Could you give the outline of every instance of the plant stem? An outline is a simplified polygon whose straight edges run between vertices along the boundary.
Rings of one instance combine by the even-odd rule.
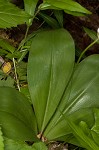
[[[17,85],[18,90],[20,91],[19,79],[18,78],[16,66],[15,59],[13,58],[14,70],[15,74],[15,78]]]
[[[30,26],[27,26],[26,32],[24,38],[22,42],[21,48],[21,50],[19,46],[18,51],[20,49],[21,52],[22,50],[26,40],[29,29]]]
[[[28,52],[28,50],[26,51],[24,51],[21,56],[18,60],[17,63],[20,63]]]
[[[23,48],[26,41],[26,40],[30,26],[32,25],[30,24],[28,25],[27,26],[27,27],[24,38],[21,44],[21,46],[20,44],[17,50],[19,50],[19,48],[21,52]],[[39,12],[41,10],[37,10],[37,11],[34,15],[32,19],[32,22],[33,20]]]
[[[91,43],[91,44],[87,46],[83,52],[81,54],[77,62],[78,65],[82,57],[88,49],[94,45],[99,39],[97,38],[96,40]]]

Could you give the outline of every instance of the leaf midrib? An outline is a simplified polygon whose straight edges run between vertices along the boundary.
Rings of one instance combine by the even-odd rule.
[[[53,54],[52,54],[52,50],[51,50],[51,64],[50,64],[50,81],[49,81],[48,96],[47,97],[46,109],[45,108],[44,119],[43,119],[42,128],[41,128],[41,132],[45,132],[43,130],[45,130],[45,129],[47,125],[45,126],[45,122],[47,121],[45,120],[46,119],[46,113],[47,113],[48,105],[50,100],[51,87],[53,86],[51,84],[52,83],[52,78],[53,78],[53,65],[52,65],[53,64]],[[47,124],[48,124],[48,123]],[[44,127],[45,126],[45,127]]]
[[[76,4],[76,2],[73,2],[72,0],[71,4],[67,2],[61,2],[61,0],[58,0],[57,2],[63,3],[65,5],[67,4],[67,5],[70,5],[71,7],[74,7],[74,5],[72,3],[75,3]],[[86,9],[84,8],[81,9],[81,7],[80,8],[82,11],[79,11],[79,12],[82,12],[84,10],[86,11]],[[75,6],[76,9],[80,9],[79,8]],[[55,4],[50,4],[53,5],[55,7]],[[71,10],[74,11],[74,10]],[[77,3],[78,4],[78,3]],[[77,11],[77,10],[76,11]],[[83,13],[84,13],[84,12]]]
[[[55,125],[54,123],[50,130],[57,125],[57,124],[63,116],[63,114],[67,113],[65,112],[69,112],[69,111],[72,107],[74,104],[75,103],[76,105],[76,101],[77,102],[79,97],[90,87],[95,80],[99,77],[99,72],[95,78],[92,79],[94,80],[91,80],[90,84],[83,90],[85,91],[82,91],[80,95],[79,94],[75,100],[74,98],[75,102],[74,100],[69,107],[68,106],[66,110],[62,112],[60,111],[61,114],[57,121],[55,123]],[[94,108],[92,107],[85,107],[88,108]],[[75,110],[78,111],[80,109]],[[71,112],[74,113],[76,111]],[[71,91],[72,91],[72,90],[71,89]],[[83,108],[82,107],[82,109],[83,109]],[[50,132],[50,131],[49,130],[49,132]]]

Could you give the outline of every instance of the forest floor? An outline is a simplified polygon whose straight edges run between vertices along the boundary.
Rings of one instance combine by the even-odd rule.
[[[99,28],[99,0],[77,0],[80,4],[92,12],[92,14],[85,17],[76,17],[66,14],[64,14],[64,28],[66,28],[71,34],[75,42],[76,47],[81,51],[82,51],[92,42],[91,38],[87,35],[83,29],[83,27],[86,27],[95,31]],[[6,39],[8,41],[13,45],[16,47],[18,47],[19,43],[21,42],[24,37],[26,29],[26,25],[20,25],[16,28],[8,29],[0,29],[0,38]],[[74,150],[80,150],[80,148],[75,148],[72,146],[67,144],[55,143],[50,145],[49,150],[69,150],[67,149]],[[33,32],[34,31],[38,30],[40,26],[42,23],[43,22],[36,19],[35,19],[31,27],[30,26],[29,34]],[[91,47],[89,51],[88,50],[86,55],[96,54],[99,53],[99,44],[95,44],[93,47]],[[17,5],[20,7],[22,7],[22,1],[20,1],[16,0],[15,3]],[[46,23],[43,25],[46,26]]]
[[[64,28],[66,28],[71,34],[75,42],[76,47],[82,51],[89,45],[92,41],[88,35],[85,32],[83,28],[84,27],[86,27],[95,31],[99,28],[99,0],[75,0],[78,2],[83,6],[92,12],[92,14],[85,17],[76,17],[66,14],[64,14]],[[26,29],[26,25],[20,25],[16,28],[8,29],[2,30],[4,29],[0,29],[0,38],[6,39],[7,40],[13,45],[16,47],[18,47],[19,44],[24,37]],[[31,27],[30,26],[29,34],[33,32],[34,31],[38,30],[42,23],[42,21],[35,19]],[[90,48],[91,49],[87,52],[87,56],[88,55],[96,53],[99,53],[99,44],[95,44],[94,46]],[[16,5],[20,6],[18,7],[23,7],[22,4],[22,0],[14,0]],[[46,26],[46,23],[42,25],[45,26]]]

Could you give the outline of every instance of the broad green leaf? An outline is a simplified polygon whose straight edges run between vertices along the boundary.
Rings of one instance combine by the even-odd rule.
[[[39,8],[40,10],[53,9],[57,11],[62,11],[62,9],[49,4],[50,3],[45,2],[41,4],[40,3]],[[78,12],[70,10],[64,9],[64,12],[71,15],[76,16],[85,16],[85,14],[81,12]]]
[[[25,11],[33,17],[31,18],[33,18],[35,11],[35,10],[38,0],[24,0]],[[32,20],[33,19],[30,19],[30,24]]]
[[[30,51],[28,66],[28,80],[30,93],[35,113],[37,120],[39,131],[40,132],[44,131],[44,130],[47,126],[55,112],[58,106],[59,105],[65,89],[71,76],[74,64],[74,43],[72,38],[68,32],[64,29],[57,29],[59,30],[45,31],[37,34],[33,39]]]
[[[97,38],[97,33],[94,31],[84,27],[84,30],[88,35],[91,39],[96,40]],[[96,42],[99,44],[99,41]]]
[[[69,0],[71,1],[67,0],[44,0],[44,2],[49,4],[57,8],[64,10],[67,9],[65,10],[71,11],[83,13],[87,14],[91,14],[92,13],[83,7],[78,3],[74,1]]]
[[[1,47],[11,53],[13,53],[15,51],[15,47],[14,47],[5,40],[4,39],[0,39],[0,47]]]
[[[39,143],[34,143],[32,147],[33,147],[33,150],[48,150],[44,143],[42,142],[37,142]]]
[[[1,129],[1,126],[0,128],[0,150],[4,150],[4,141]]]
[[[35,135],[36,134],[35,119],[35,118],[31,105],[26,97],[14,89],[13,88],[5,87],[0,86],[0,125],[1,125],[4,136],[15,140],[32,141],[37,139]]]
[[[99,126],[99,109],[95,108],[94,110],[94,114],[95,122],[92,128],[90,130],[87,125],[87,127],[84,127],[87,129],[84,129],[84,134],[85,132],[87,136],[88,136],[90,132],[90,136],[93,141],[99,146],[99,128],[98,130]],[[87,141],[86,140],[86,142],[87,142]],[[95,149],[95,148],[94,147],[94,149]]]
[[[44,143],[41,142],[35,143],[31,146],[28,145],[24,142],[16,141],[9,139],[5,138],[4,145],[5,143],[5,150],[47,150],[47,148]],[[0,150],[1,150],[1,149],[0,148]]]
[[[99,137],[97,133],[92,130],[88,128],[87,124],[83,121],[80,122],[79,125],[74,124],[72,121],[68,120],[68,118],[64,118],[69,121],[68,122],[68,123],[71,128],[73,132],[73,133],[80,143],[82,145],[79,145],[87,149],[92,150],[90,149],[94,150],[97,149],[98,150],[99,149],[98,145],[99,147]],[[79,143],[75,144],[78,145],[78,144]]]
[[[59,24],[55,19],[50,16],[49,16],[46,14],[40,12],[39,14],[44,20],[44,21],[54,29],[55,29],[59,28]]]
[[[15,27],[19,24],[22,24],[26,22],[27,23],[28,23],[28,19],[29,20],[31,16],[24,11],[20,9],[13,4],[5,0],[0,0],[0,28],[8,28]]]
[[[89,138],[88,135],[85,134],[82,129],[71,121],[67,118],[65,119],[68,120],[68,123],[71,128],[73,132],[73,133],[78,140],[82,146],[83,147],[87,149],[88,150],[98,150],[99,148],[97,144],[92,140],[94,139]]]
[[[84,121],[87,123],[89,128],[91,128],[93,125],[94,121],[93,108],[97,107],[99,108],[99,86],[98,88],[99,80],[99,71],[98,73],[99,67],[99,55],[93,55],[91,56],[90,56],[85,59],[75,68],[73,76],[70,83],[69,82],[68,88],[67,88],[59,106],[57,109],[56,115],[55,113],[53,117],[53,118],[50,122],[45,131],[44,136],[51,140],[64,136],[68,134],[71,134],[71,131],[68,125],[68,120],[66,124],[66,122],[64,119],[62,114],[64,114],[67,118],[67,116],[73,121],[77,123],[78,123],[83,120]],[[56,105],[56,103],[53,104]]]

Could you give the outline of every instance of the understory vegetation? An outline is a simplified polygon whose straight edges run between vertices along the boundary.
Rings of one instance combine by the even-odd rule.
[[[94,13],[89,9],[75,0],[25,0],[21,1],[7,0],[0,0],[0,75],[0,150],[86,150],[99,150],[99,56],[98,52],[99,46],[99,29],[96,25],[96,31],[87,25],[79,23],[78,19],[86,22],[86,18],[90,23],[90,17]],[[93,47],[98,50],[93,53]],[[96,11],[98,15],[98,11],[99,5],[98,4]],[[75,26],[78,33],[75,34]]]

